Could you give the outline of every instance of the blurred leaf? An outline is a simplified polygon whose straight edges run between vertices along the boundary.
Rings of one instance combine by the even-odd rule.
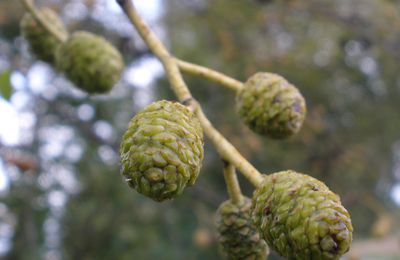
[[[8,100],[11,96],[12,92],[12,88],[10,80],[11,72],[10,70],[4,70],[0,75],[0,94],[4,99]]]

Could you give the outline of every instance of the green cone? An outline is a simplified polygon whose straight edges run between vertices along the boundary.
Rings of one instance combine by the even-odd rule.
[[[221,204],[217,211],[216,220],[216,225],[218,233],[218,239],[223,255],[228,259],[265,260],[269,252],[268,247],[264,240],[262,240],[256,226],[252,223],[251,216],[251,200],[245,196],[239,206],[228,200]]]
[[[131,121],[125,134],[124,134],[120,152],[121,153],[122,173],[130,186],[139,192],[151,198],[156,201],[162,201],[176,197],[181,193],[187,185],[193,185],[198,176],[201,166],[203,158],[203,134],[202,129],[198,120],[192,112],[186,107],[177,102],[163,101],[158,101],[150,105],[138,113]]]
[[[60,42],[36,21],[32,15],[27,12],[23,17],[20,24],[21,31],[23,36],[27,41],[29,45],[31,51],[37,58],[50,64],[54,66],[55,60],[55,53]],[[55,12],[48,8],[44,8],[39,10],[39,12],[45,20],[61,33],[67,37],[68,33],[64,25]]]
[[[292,171],[284,171],[265,176],[265,178],[253,196],[252,214],[253,220],[270,247],[288,259],[299,259],[303,260],[314,259],[337,259],[349,250],[352,239],[353,228],[349,214],[341,204],[339,197],[328,189],[325,184],[309,176]]]
[[[103,38],[88,32],[79,31],[73,34],[68,41],[61,45],[57,52],[56,61],[58,69],[65,73],[68,79],[72,82],[79,88],[91,94],[109,92],[116,83],[119,80],[124,67],[124,63],[121,55],[118,50],[113,47],[110,43]]]
[[[242,119],[254,132],[274,138],[279,139],[286,138],[298,132],[303,124],[306,112],[306,106],[305,101],[298,89],[289,83],[282,77],[276,74],[268,73],[257,73],[249,78],[242,89],[238,91],[236,99],[237,106],[237,110]]]

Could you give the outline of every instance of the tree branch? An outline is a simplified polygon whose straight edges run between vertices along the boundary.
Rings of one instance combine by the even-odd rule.
[[[0,158],[1,158],[6,162],[14,165],[21,169],[23,171],[31,171],[29,170],[35,171],[39,168],[39,163],[36,157],[35,157],[31,154],[14,149],[8,148],[0,148]]]
[[[262,179],[261,173],[242,156],[231,143],[224,138],[213,126],[203,112],[200,105],[193,98],[186,84],[183,79],[176,61],[170,54],[163,44],[144,22],[135,9],[133,3],[129,0],[116,0],[144,40],[150,49],[161,61],[165,69],[172,88],[180,101],[195,112],[203,128],[205,133],[212,142],[222,158],[234,165],[253,185],[258,186]]]
[[[248,161],[243,157],[240,153],[230,142],[225,139],[223,135],[216,130],[208,119],[199,105],[198,105],[196,110],[196,114],[202,126],[204,131],[208,137],[212,142],[217,151],[222,158],[229,162],[237,168],[255,187],[259,186],[263,178],[260,172]]]
[[[237,178],[236,171],[235,167],[231,164],[224,161],[224,176],[229,196],[234,204],[240,204],[243,200],[243,196],[241,192],[240,186]]]
[[[118,3],[124,11],[143,39],[150,49],[162,62],[167,74],[169,80],[175,93],[180,101],[184,102],[193,98],[192,97],[180,73],[177,65],[163,44],[144,22],[141,18],[130,0],[117,0]]]
[[[222,73],[219,72],[206,67],[184,61],[176,58],[175,60],[181,70],[187,73],[197,76],[202,77],[219,84],[228,88],[235,91],[239,91],[243,86],[243,83]]]
[[[32,1],[30,0],[20,0],[20,1],[24,7],[34,18],[40,25],[52,35],[59,41],[64,43],[67,39],[67,37],[63,34],[56,30],[51,24],[46,21],[42,15],[35,7]]]

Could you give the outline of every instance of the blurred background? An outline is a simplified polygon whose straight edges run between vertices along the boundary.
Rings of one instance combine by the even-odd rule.
[[[20,34],[19,22],[25,11],[16,0],[0,0],[0,257],[6,259],[219,259],[214,230],[214,213],[219,204],[228,198],[222,174],[222,162],[207,139],[204,166],[195,186],[187,189],[183,196],[170,202],[156,203],[129,189],[119,173],[119,143],[130,119],[138,110],[158,99],[174,99],[160,63],[148,50],[114,0],[36,0],[37,6],[46,6],[56,10],[71,31],[86,30],[105,36],[123,53],[126,64],[122,79],[109,95],[90,97],[78,90],[48,65],[35,59],[29,52],[27,44]],[[257,71],[268,71],[281,74],[300,89],[307,101],[308,113],[302,132],[287,141],[277,141],[264,138],[253,133],[240,122],[234,111],[234,93],[215,84],[195,77],[185,77],[195,96],[203,105],[206,113],[219,130],[264,174],[291,168],[309,174],[325,182],[332,190],[340,195],[344,205],[350,211],[355,231],[354,243],[346,259],[400,259],[399,239],[400,193],[400,2],[390,0],[328,0],[324,1],[272,0],[169,0],[137,1],[136,6],[145,19],[177,57],[214,68],[243,81]],[[244,193],[250,197],[253,189],[244,178],[240,178]],[[281,259],[274,254],[269,259]]]

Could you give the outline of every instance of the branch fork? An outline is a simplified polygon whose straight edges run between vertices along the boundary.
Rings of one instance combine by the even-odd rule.
[[[241,195],[236,176],[235,169],[238,169],[255,187],[259,186],[263,178],[261,173],[248,161],[239,152],[212,124],[204,113],[201,106],[193,97],[189,89],[184,80],[181,72],[185,72],[194,75],[205,78],[237,92],[243,87],[243,83],[220,72],[195,64],[178,59],[172,56],[164,45],[143,20],[140,16],[131,0],[116,0],[151,51],[159,58],[163,65],[172,89],[180,102],[189,108],[198,118],[206,135],[212,142],[222,159],[228,163],[224,170],[227,182],[228,189],[232,199],[236,201],[240,201]],[[66,37],[58,33],[51,24],[47,23],[45,19],[35,7],[32,1],[28,0],[20,0],[25,8],[46,30],[57,38],[61,42],[67,41]]]
[[[215,128],[206,116],[203,111],[200,104],[192,97],[191,93],[182,76],[181,69],[190,73],[205,77],[215,82],[220,83],[236,91],[240,90],[244,84],[223,74],[201,66],[178,60],[171,55],[163,44],[151,30],[139,15],[131,0],[116,0],[150,49],[161,61],[165,69],[172,88],[181,103],[188,106],[197,116],[207,137],[211,140],[216,149],[222,158],[241,171],[241,173],[256,187],[262,182],[262,176],[260,172],[240,154],[238,150]]]

